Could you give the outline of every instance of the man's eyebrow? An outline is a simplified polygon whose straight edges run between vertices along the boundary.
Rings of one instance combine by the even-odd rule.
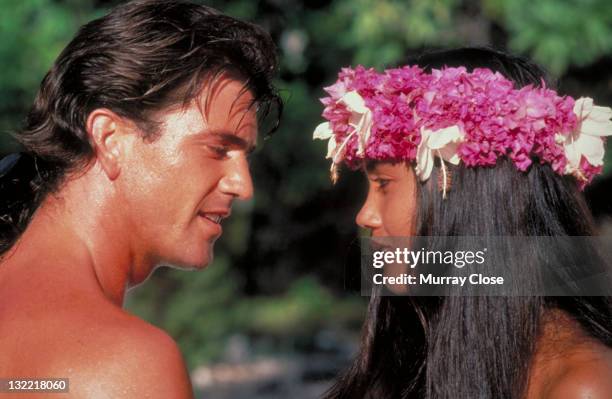
[[[246,150],[247,153],[250,153],[254,151],[256,147],[256,143],[252,143],[242,138],[231,132],[227,131],[207,131],[199,134],[210,136],[214,136],[223,141],[224,141],[233,146]]]

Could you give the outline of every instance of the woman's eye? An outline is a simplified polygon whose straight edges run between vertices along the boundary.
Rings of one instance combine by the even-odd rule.
[[[383,189],[390,183],[390,180],[386,179],[378,178],[373,181],[377,184],[377,188],[382,190]]]

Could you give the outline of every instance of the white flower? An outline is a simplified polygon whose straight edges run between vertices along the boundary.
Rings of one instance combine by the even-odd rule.
[[[589,163],[594,166],[599,166],[603,164],[604,152],[604,143],[603,136],[608,136],[612,135],[612,109],[607,107],[594,106],[592,98],[582,97],[575,101],[574,112],[578,119],[577,129],[565,138],[564,147],[568,163],[566,167],[566,173],[573,173],[579,169],[581,157],[584,156]]]
[[[327,153],[326,158],[330,158],[334,157],[335,153],[336,146],[336,141],[331,128],[329,122],[325,122],[318,125],[313,134],[313,139],[318,139],[325,140],[329,139],[328,145],[328,149]]]
[[[345,104],[347,108],[351,113],[349,120],[349,125],[355,129],[354,131],[359,137],[357,155],[362,157],[364,154],[366,144],[371,134],[372,120],[372,113],[365,103],[364,99],[355,91],[352,91],[345,94],[339,101]],[[346,140],[348,142],[348,136]]]
[[[371,133],[372,121],[372,112],[366,105],[364,99],[355,91],[345,93],[337,102],[345,105],[347,110],[351,113],[348,124],[353,127],[353,131],[346,137],[340,146],[338,146],[329,122],[322,123],[317,126],[313,135],[313,139],[320,139],[324,140],[329,139],[328,150],[326,158],[332,158],[334,163],[339,163],[342,151],[352,136],[357,134],[359,138],[357,156],[363,156],[365,151],[365,147]]]
[[[421,142],[417,150],[416,164],[415,171],[417,175],[423,182],[429,178],[434,165],[434,156],[438,156],[443,160],[455,165],[459,164],[460,160],[457,150],[459,145],[463,140],[464,136],[459,127],[455,125],[435,131],[421,128]]]

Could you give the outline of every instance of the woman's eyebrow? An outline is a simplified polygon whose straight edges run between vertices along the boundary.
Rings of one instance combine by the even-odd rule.
[[[366,166],[366,171],[365,169],[366,174],[371,175],[377,175],[381,173],[381,172],[378,165],[374,164],[370,166]]]
[[[368,173],[372,173],[376,170],[378,166],[378,162],[368,161],[366,161],[365,165],[365,169]]]

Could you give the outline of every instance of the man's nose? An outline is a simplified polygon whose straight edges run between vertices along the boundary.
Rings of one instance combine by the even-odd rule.
[[[222,192],[242,200],[247,200],[253,198],[253,185],[248,162],[245,156],[241,156],[231,160],[225,170],[225,173],[219,183],[219,187]]]
[[[379,213],[376,207],[371,199],[369,195],[366,201],[359,212],[356,217],[356,224],[363,228],[374,230],[382,226],[382,221]]]

